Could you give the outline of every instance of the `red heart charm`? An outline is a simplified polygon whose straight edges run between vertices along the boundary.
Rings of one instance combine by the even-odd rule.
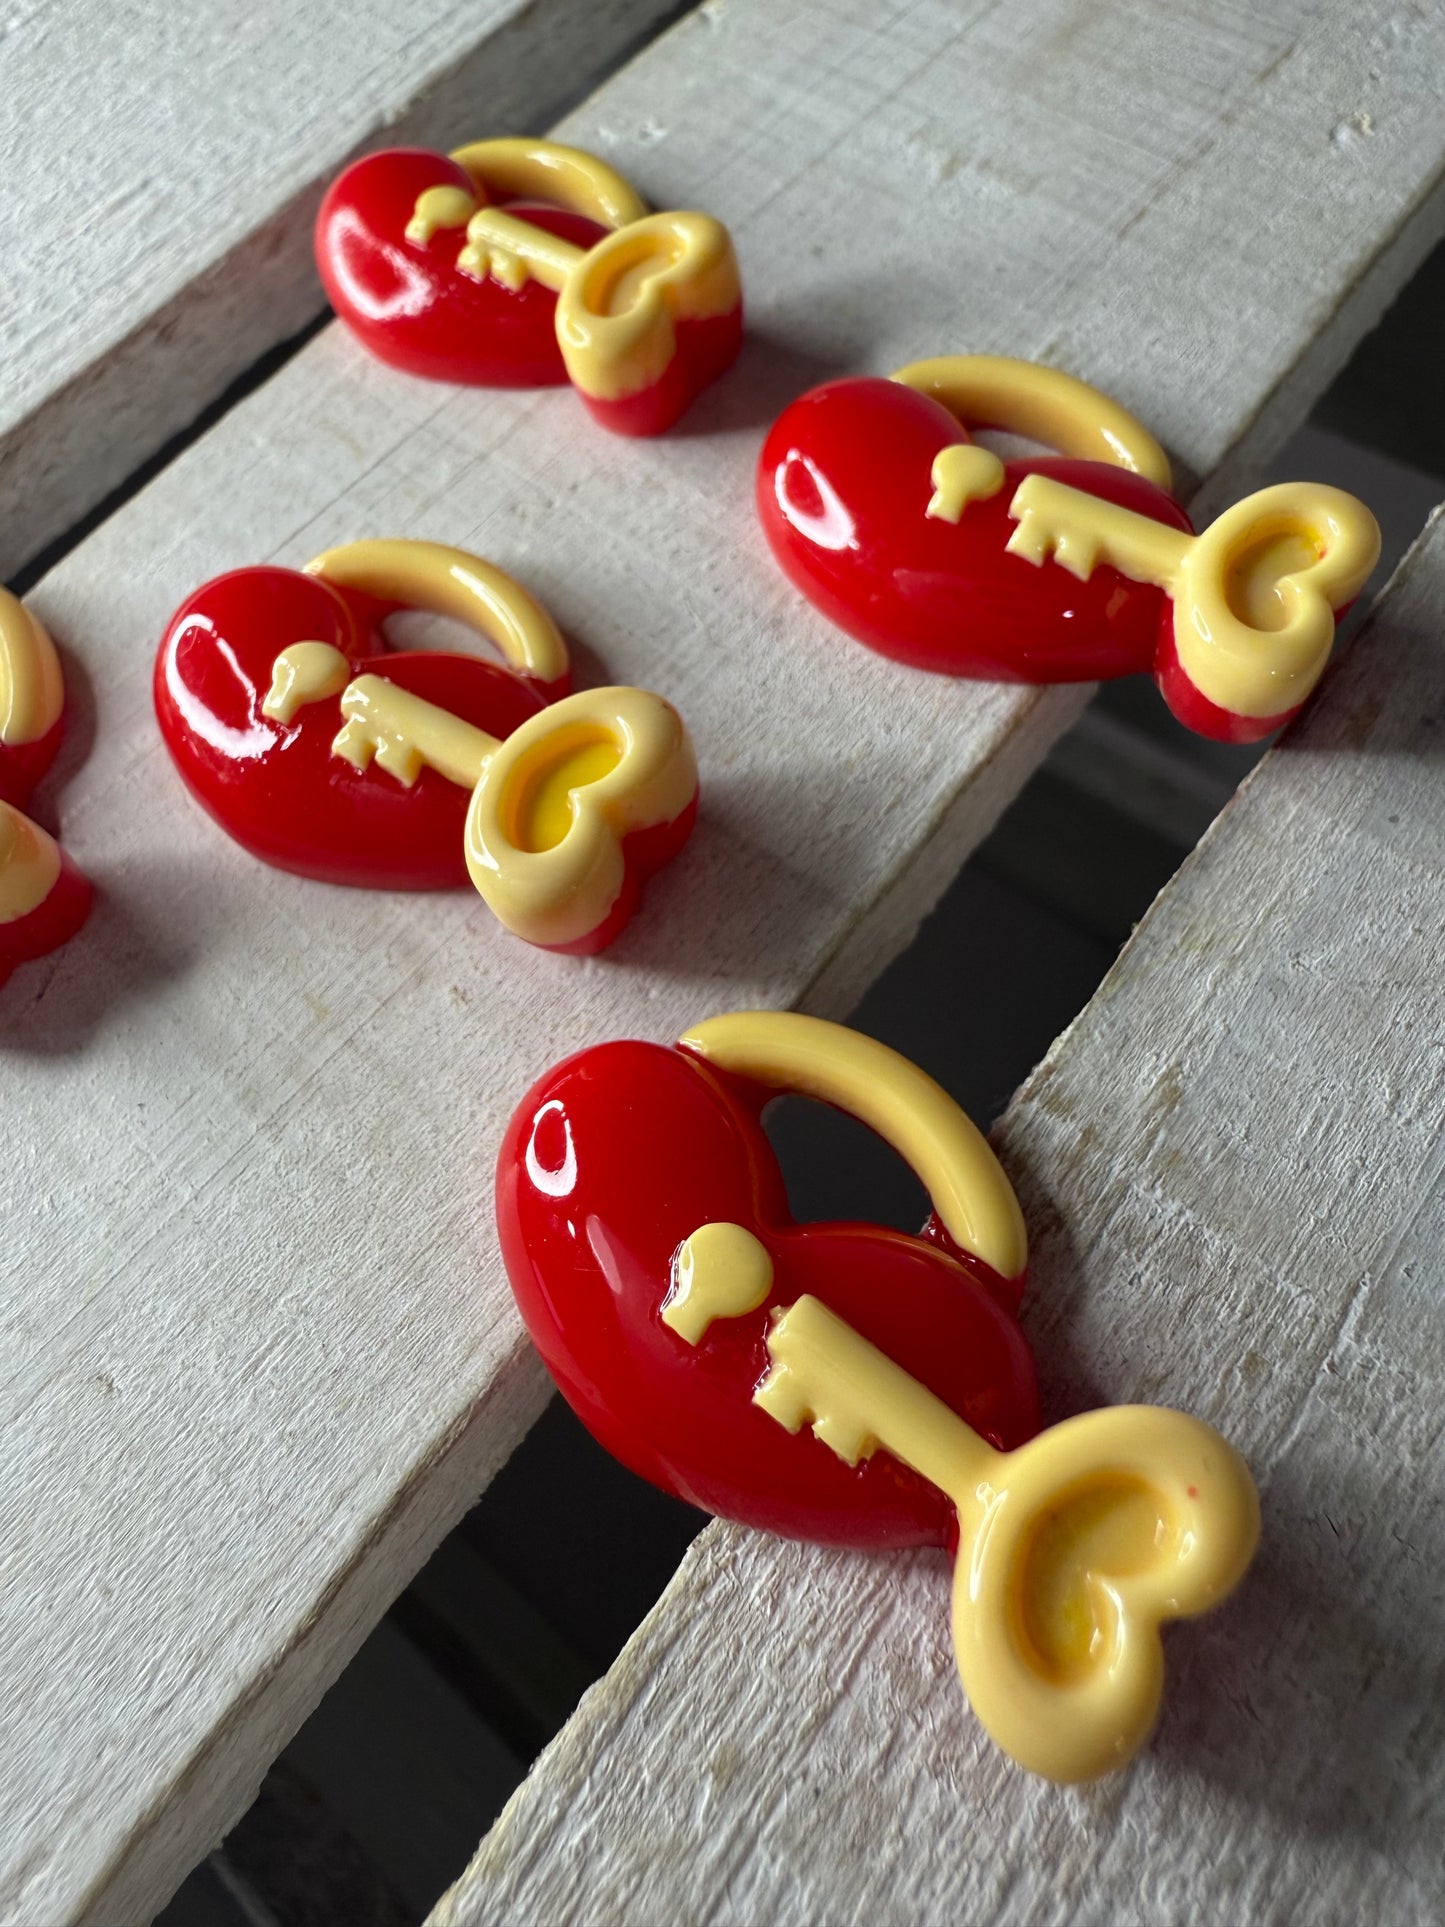
[[[363,770],[333,752],[339,719],[335,702],[306,702],[284,723],[263,712],[278,655],[295,643],[327,644],[344,658],[351,678],[372,672],[496,737],[505,737],[566,685],[540,686],[479,658],[443,652],[389,653],[378,624],[397,605],[309,573],[255,566],[214,578],[189,597],[170,621],[157,657],[153,694],[162,733],[178,769],[194,796],[232,837],[255,855],[280,868],[328,881],[398,889],[455,887],[468,882],[463,833],[470,799],[468,790],[428,767],[408,787],[373,762]]]
[[[427,242],[408,241],[405,231],[421,194],[442,186],[470,196],[473,184],[463,167],[443,154],[422,149],[395,149],[368,155],[348,168],[329,189],[317,218],[316,255],[326,293],[338,315],[378,359],[412,374],[464,384],[528,387],[563,383],[568,377],[554,328],[556,294],[536,279],[512,290],[493,279],[464,274],[456,265],[459,243],[455,230],[438,229]],[[512,202],[506,211],[582,248],[589,248],[609,232],[601,223],[563,208]]]
[[[1140,475],[1101,462],[1051,458],[1004,463],[1002,485],[985,499],[969,501],[956,521],[929,514],[934,463],[941,450],[969,442],[958,420],[939,401],[896,380],[857,378],[828,383],[793,402],[771,427],[757,472],[757,506],[772,550],[788,576],[835,623],[880,652],[916,666],[954,675],[1013,682],[1091,681],[1152,668],[1167,601],[1161,589],[1104,566],[1082,581],[1061,566],[1040,567],[1007,549],[1015,526],[1008,513],[1018,483],[1031,473],[1046,475],[1183,532],[1191,526],[1173,497]]]
[[[9,592],[0,588],[0,984],[18,964],[48,953],[72,937],[86,920],[92,900],[91,886],[54,839],[23,811],[31,791],[51,765],[62,740],[64,691],[59,660],[45,627]]]
[[[782,1175],[758,1119],[770,1089],[717,1067],[691,1049],[622,1041],[588,1049],[553,1068],[524,1098],[508,1128],[497,1166],[497,1219],[504,1261],[526,1325],[564,1395],[602,1444],[639,1474],[711,1512],[792,1536],[863,1548],[950,1542],[954,1508],[937,1489],[884,1452],[848,1467],[806,1430],[788,1434],[751,1399],[769,1364],[766,1340],[771,1312],[811,1293],[920,1380],[991,1441],[1007,1450],[1033,1435],[1038,1422],[1032,1358],[1013,1314],[1022,1276],[1007,1280],[952,1240],[935,1218],[918,1237],[870,1224],[796,1225],[789,1216]],[[702,1226],[742,1227],[765,1249],[772,1273],[765,1296],[740,1315],[717,1316],[694,1344],[663,1317],[676,1288],[678,1255]],[[813,1035],[852,1036],[808,1019],[766,1016],[765,1025],[811,1026]]]
[[[886,380],[846,380],[817,389],[787,408],[768,435],[757,473],[757,503],[768,539],[785,572],[833,621],[879,651],[921,668],[1004,681],[1068,682],[1151,671],[1174,715],[1200,734],[1237,743],[1259,740],[1296,714],[1329,660],[1336,618],[1358,594],[1379,555],[1379,530],[1365,506],[1339,489],[1304,484],[1277,485],[1236,503],[1198,537],[1168,490],[1169,462],[1147,429],[1107,396],[1059,370],[1008,358],[953,356],[913,364]],[[1059,450],[1062,457],[1006,463],[969,439],[969,426],[1004,429]]]
[[[630,184],[595,157],[555,142],[501,139],[470,144],[449,157],[418,148],[385,151],[356,162],[331,186],[318,216],[314,243],[320,275],[337,314],[378,358],[414,374],[463,383],[516,386],[572,381],[594,417],[615,432],[643,436],[663,431],[736,356],[742,337],[741,289],[727,230],[709,216],[688,212],[650,214]]]

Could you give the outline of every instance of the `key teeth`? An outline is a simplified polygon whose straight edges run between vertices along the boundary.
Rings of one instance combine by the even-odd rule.
[[[795,1376],[786,1365],[774,1362],[753,1393],[753,1401],[789,1433],[796,1434],[813,1416]]]
[[[869,1430],[851,1417],[836,1412],[819,1414],[795,1371],[784,1363],[774,1363],[754,1393],[754,1402],[792,1435],[809,1423],[815,1437],[847,1465],[854,1466],[877,1450],[878,1441]]]
[[[1050,560],[1082,581],[1088,581],[1098,561],[1098,544],[1092,537],[1059,527],[1050,522],[1042,509],[1025,509],[1006,546],[1008,552],[1040,568]]]
[[[1081,581],[1089,581],[1097,561],[1097,543],[1087,538],[1065,533],[1056,537],[1053,549],[1053,556],[1056,563]]]
[[[484,284],[490,278],[513,293],[521,290],[531,278],[530,266],[523,256],[487,240],[470,240],[459,252],[456,262],[458,271]]]
[[[854,1466],[871,1456],[878,1443],[868,1431],[851,1420],[835,1415],[825,1415],[814,1420],[812,1428],[814,1435],[847,1465]]]
[[[1047,524],[1037,511],[1025,510],[1006,545],[1006,551],[1041,568],[1050,556],[1054,537]]]
[[[479,282],[485,283],[488,278],[490,270],[490,258],[487,250],[475,244],[467,244],[459,251],[455,264],[459,272]]]
[[[352,717],[332,741],[332,754],[343,759],[360,772],[365,772],[374,760],[379,767],[407,789],[414,785],[424,765],[421,755],[411,744],[377,734],[364,718]]]
[[[364,772],[369,766],[376,751],[377,746],[369,731],[356,719],[348,721],[334,738],[331,747],[332,754],[346,761],[359,771]]]

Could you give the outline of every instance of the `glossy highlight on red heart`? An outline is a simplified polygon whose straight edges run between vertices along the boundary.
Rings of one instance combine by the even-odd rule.
[[[950,1238],[935,1218],[917,1237],[867,1223],[795,1224],[789,1214],[781,1171],[758,1119],[772,1091],[712,1065],[687,1048],[631,1041],[601,1044],[565,1060],[539,1080],[517,1108],[498,1156],[496,1206],[502,1253],[524,1321],[565,1397],[601,1443],[640,1475],[711,1512],[780,1533],[843,1546],[880,1547],[951,1541],[955,1512],[945,1495],[885,1452],[849,1467],[805,1430],[791,1436],[751,1400],[768,1367],[767,1336],[771,1313],[811,1293],[918,1378],[987,1438],[1006,1450],[1033,1436],[1038,1418],[1032,1359],[1013,1312],[1023,1278],[1004,1279]],[[762,1242],[773,1270],[765,1301],[743,1315],[717,1318],[694,1346],[662,1319],[678,1250],[703,1224],[740,1225]]]
[[[463,384],[529,387],[564,383],[568,378],[554,327],[556,293],[534,279],[515,289],[462,272],[455,264],[459,246],[456,230],[440,229],[424,242],[408,240],[405,231],[420,195],[439,186],[470,194],[472,182],[463,167],[445,155],[425,149],[394,149],[368,155],[348,168],[329,189],[317,218],[316,255],[326,293],[338,315],[376,358],[412,374]],[[589,248],[609,231],[602,224],[567,209],[534,203],[508,203],[507,212],[580,247]]]
[[[428,767],[408,787],[375,763],[361,770],[332,750],[340,719],[334,701],[303,704],[286,723],[263,713],[277,656],[293,644],[316,641],[340,652],[353,678],[371,672],[502,739],[567,685],[545,687],[479,658],[446,652],[390,652],[380,626],[396,606],[308,573],[270,566],[239,569],[209,581],[187,598],[171,620],[158,652],[153,685],[162,736],[189,790],[226,832],[250,852],[277,867],[326,881],[390,889],[456,888],[468,883],[463,834],[470,792]]]

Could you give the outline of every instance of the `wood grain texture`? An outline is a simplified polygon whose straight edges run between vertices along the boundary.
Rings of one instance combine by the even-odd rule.
[[[490,1163],[503,1120],[530,1078],[563,1052],[612,1034],[670,1035],[716,1008],[797,1002],[838,1014],[894,950],[1083,700],[1083,691],[1017,692],[905,675],[827,631],[766,563],[751,515],[750,478],[761,427],[812,377],[956,347],[1061,355],[1159,424],[1192,474],[1233,473],[1277,384],[1304,406],[1320,329],[1362,326],[1437,216],[1439,159],[1413,117],[1435,17],[1379,57],[1379,134],[1346,152],[1328,134],[1359,85],[1364,42],[1344,4],[1185,20],[1131,7],[1002,9],[733,2],[704,8],[608,85],[564,131],[614,158],[656,203],[707,206],[736,231],[754,328],[740,368],[659,445],[626,444],[590,427],[573,396],[455,392],[390,375],[331,329],[79,548],[32,598],[62,644],[80,715],[55,799],[66,843],[102,890],[82,938],[11,980],[0,1013],[5,1052],[0,1527],[6,1569],[0,1604],[0,1913],[19,1922],[140,1920],[244,1805],[260,1774],[382,1609],[515,1442],[544,1396],[491,1245]],[[643,681],[675,698],[697,736],[706,798],[698,837],[617,951],[585,965],[532,952],[500,934],[474,899],[409,900],[320,888],[255,866],[187,804],[159,746],[149,703],[150,656],[172,606],[209,574],[370,534],[422,534],[475,548],[524,578],[577,640],[585,678]],[[1308,206],[1282,186],[1276,241],[1295,269],[1229,316],[1227,349],[1180,367],[1237,212],[1242,150],[1259,178],[1328,176]],[[1124,313],[1111,258],[1171,209],[1214,239],[1153,277],[1138,260]],[[1314,77],[1308,113],[1288,75],[1296,61]]]
[[[7,158],[0,273],[0,576],[7,576],[94,506],[267,351],[325,310],[311,255],[311,224],[324,187],[354,153],[382,143],[450,146],[486,133],[540,130],[675,7],[667,0],[367,0],[290,6],[283,0],[214,0],[204,6],[115,8],[23,0],[0,26],[0,144]]]
[[[1438,1921],[1445,1905],[1445,1335],[1439,1255],[1445,1240],[1445,852],[1444,521],[1437,520],[1306,720],[1261,766],[1163,895],[1090,1005],[1019,1094],[994,1137],[1032,1231],[1026,1326],[1038,1354],[1046,1413],[1141,1399],[1206,1415],[1245,1451],[1262,1489],[1265,1542],[1240,1596],[1209,1619],[1171,1632],[1165,1714],[1151,1747],[1128,1775],[1075,1791],[1033,1782],[993,1748],[967,1710],[950,1658],[943,1556],[867,1557],[825,1553],[714,1525],[695,1545],[668,1594],[514,1798],[468,1873],[431,1917],[435,1927],[514,1919],[817,1923],[970,1920],[1010,1923]]]

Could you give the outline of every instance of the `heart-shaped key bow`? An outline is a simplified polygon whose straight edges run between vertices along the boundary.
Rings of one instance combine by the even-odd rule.
[[[635,909],[643,881],[685,843],[696,814],[697,768],[686,731],[671,705],[645,691],[619,686],[566,695],[570,672],[565,645],[546,611],[510,576],[464,551],[426,542],[381,540],[332,550],[299,571],[268,567],[237,570],[203,585],[174,615],[157,654],[154,697],[162,732],[178,768],[197,799],[240,844],[276,866],[332,882],[407,889],[473,884],[507,928],[544,947],[589,954],[613,940]],[[390,653],[380,625],[399,608],[423,609],[463,620],[498,646],[506,667],[454,652]]]
[[[600,1441],[637,1471],[711,1511],[785,1534],[850,1545],[957,1544],[953,1632],[960,1675],[979,1718],[1015,1760],[1050,1779],[1083,1780],[1123,1764],[1148,1734],[1162,1691],[1161,1621],[1201,1612],[1238,1582],[1258,1540],[1257,1496],[1243,1462],[1211,1427],[1172,1411],[1137,1406],[1090,1413],[1038,1434],[1032,1363],[1013,1314],[1023,1282],[1026,1240],[1016,1200],[988,1145],[938,1085],[894,1052],[839,1026],[784,1013],[746,1013],[697,1025],[671,1050],[639,1043],[600,1045],[564,1062],[532,1088],[512,1120],[497,1163],[497,1211],[503,1257],[525,1322],[565,1396]],[[918,1239],[870,1225],[795,1225],[788,1217],[780,1174],[757,1120],[763,1103],[784,1089],[837,1104],[871,1125],[908,1159],[929,1188],[935,1213]]]
[[[64,694],[62,672],[51,638],[39,620],[9,592],[0,588],[0,984],[7,979],[16,965],[50,952],[73,936],[88,916],[92,888],[52,836],[26,814],[22,807],[52,762],[62,741]]]
[[[783,412],[767,436],[757,475],[757,504],[770,544],[786,573],[834,622],[879,651],[915,665],[960,676],[1031,682],[1080,681],[1151,671],[1179,720],[1202,734],[1229,741],[1253,741],[1290,721],[1313,689],[1329,657],[1337,613],[1349,605],[1379,557],[1379,528],[1362,504],[1338,489],[1296,483],[1267,489],[1235,505],[1198,538],[1171,494],[1168,460],[1147,430],[1110,398],[1059,371],[1000,357],[947,357],[910,365],[891,378],[839,380],[808,393]],[[1005,429],[1061,451],[1058,456],[1007,462],[970,439],[969,428]]]
[[[631,436],[657,433],[673,424],[697,392],[732,363],[742,340],[741,292],[736,261],[726,229],[711,217],[693,212],[650,213],[629,183],[597,158],[557,142],[499,139],[471,144],[448,156],[422,149],[388,150],[358,160],[331,186],[318,216],[315,251],[324,286],[339,316],[378,358],[414,374],[463,383],[526,386],[571,380],[594,416],[608,428]]]

